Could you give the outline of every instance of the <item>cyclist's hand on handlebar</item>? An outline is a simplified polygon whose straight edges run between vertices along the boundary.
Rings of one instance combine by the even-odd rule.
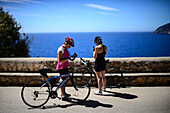
[[[69,57],[69,60],[74,61],[75,59],[75,57]]]
[[[81,61],[85,63],[86,61],[82,58],[80,58]]]

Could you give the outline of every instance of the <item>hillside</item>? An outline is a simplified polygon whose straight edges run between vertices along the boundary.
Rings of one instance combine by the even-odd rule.
[[[170,23],[166,24],[157,28],[154,32],[155,33],[161,33],[170,34]]]

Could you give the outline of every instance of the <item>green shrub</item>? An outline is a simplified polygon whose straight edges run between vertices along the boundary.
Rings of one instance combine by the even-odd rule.
[[[30,56],[29,51],[29,44],[31,43],[31,39],[24,33],[22,38],[19,31],[21,29],[21,25],[17,23],[13,17],[7,12],[3,11],[3,9],[4,8],[0,7],[0,57],[28,57]]]

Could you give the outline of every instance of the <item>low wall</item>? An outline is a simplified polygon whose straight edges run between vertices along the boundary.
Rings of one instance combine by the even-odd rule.
[[[110,63],[109,61],[108,65],[113,65],[117,67],[122,71],[124,76],[123,80],[123,85],[128,86],[170,86],[170,57],[142,57],[140,58],[109,58]],[[38,78],[42,79],[42,77],[39,72],[40,67],[41,68],[51,68],[53,73],[49,73],[50,76],[59,75],[56,72],[57,59],[55,58],[0,58],[0,86],[22,86],[29,80],[34,79],[38,79]],[[77,58],[74,62],[70,62],[70,66],[73,68],[83,67],[84,65],[80,63],[80,59]],[[92,58],[86,58],[86,60],[90,60],[93,65],[94,63],[94,59]],[[96,85],[96,80],[97,79],[93,78],[92,85]]]
[[[108,58],[110,61],[108,65],[113,65],[117,67],[122,71],[126,73],[136,73],[156,72],[170,72],[170,57],[143,57],[139,58]],[[48,68],[52,69],[53,72],[56,72],[57,59],[55,58],[0,58],[0,72],[38,72],[40,68]],[[84,66],[84,65],[80,63],[80,59],[77,58],[74,62],[70,62],[70,66],[73,68],[81,67]],[[93,65],[94,63],[94,59],[92,58],[86,58],[86,60],[90,60]]]
[[[170,73],[133,73],[129,74],[125,73],[123,75],[123,86],[170,86]],[[34,79],[40,79],[44,80],[46,78],[42,77],[39,73],[0,73],[0,86],[22,86],[28,81]],[[95,77],[93,76],[91,84],[92,86],[96,86],[97,82]],[[50,77],[53,76],[58,75],[58,73],[48,73],[48,74]],[[105,82],[111,84],[109,79],[106,79],[107,81]],[[69,85],[72,85],[70,82]],[[107,76],[105,77],[107,78]]]

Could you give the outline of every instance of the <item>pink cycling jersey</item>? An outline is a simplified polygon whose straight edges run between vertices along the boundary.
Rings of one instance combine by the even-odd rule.
[[[56,69],[59,70],[66,68],[68,68],[69,64],[69,61],[64,62],[60,63],[59,64],[58,53],[57,55],[57,59],[58,63]],[[67,49],[64,48],[64,46],[60,46],[57,51],[57,53],[60,51],[62,51],[62,58],[68,58],[69,57],[69,53]]]

